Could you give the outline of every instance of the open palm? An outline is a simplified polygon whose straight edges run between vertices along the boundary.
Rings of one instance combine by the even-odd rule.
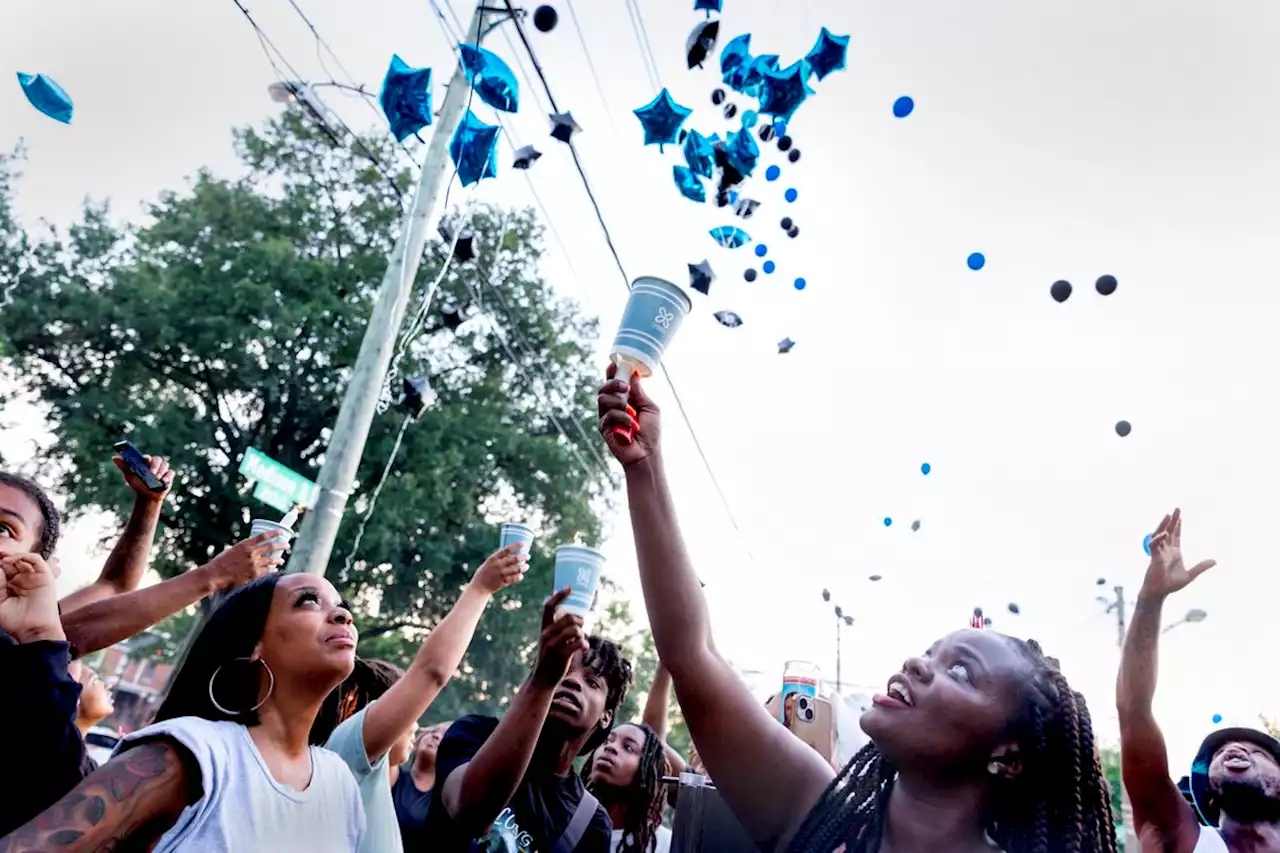
[[[1188,569],[1185,565],[1181,550],[1180,536],[1182,527],[1181,509],[1175,509],[1171,515],[1166,515],[1152,536],[1149,544],[1151,559],[1143,585],[1143,594],[1163,597],[1181,590],[1206,571],[1216,565],[1215,560],[1205,560]]]

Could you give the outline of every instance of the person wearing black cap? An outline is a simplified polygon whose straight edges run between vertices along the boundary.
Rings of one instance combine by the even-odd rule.
[[[1136,833],[1143,851],[1170,853],[1280,853],[1280,744],[1259,730],[1235,728],[1218,730],[1205,739],[1193,764],[1190,783],[1195,807],[1187,803],[1170,775],[1165,741],[1151,709],[1156,685],[1158,639],[1161,632],[1161,612],[1164,600],[1216,564],[1210,559],[1188,569],[1182,559],[1180,537],[1183,522],[1178,509],[1164,517],[1149,543],[1151,558],[1124,644],[1117,687],[1123,781],[1131,799]],[[1202,827],[1196,809],[1207,825]]]

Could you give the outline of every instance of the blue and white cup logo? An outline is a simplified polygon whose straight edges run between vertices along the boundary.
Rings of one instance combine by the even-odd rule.
[[[534,531],[526,525],[515,523],[507,523],[502,525],[499,545],[499,549],[505,549],[510,546],[519,543],[521,547],[519,553],[525,556],[529,556],[534,538]]]
[[[556,555],[554,590],[570,588],[571,593],[558,609],[558,613],[568,613],[585,618],[594,602],[605,557],[593,549],[577,545],[566,545],[557,548]]]
[[[691,302],[687,294],[675,284],[655,277],[640,277],[631,285],[631,293],[612,348],[612,354],[637,364],[643,377],[652,374],[660,364],[667,346],[691,308]]]

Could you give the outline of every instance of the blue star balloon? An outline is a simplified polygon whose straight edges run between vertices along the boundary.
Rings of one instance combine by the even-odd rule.
[[[778,67],[778,55],[763,55],[754,58],[745,69],[737,90],[749,96],[756,96],[760,93],[766,74],[771,71],[775,71]]]
[[[687,165],[695,174],[710,178],[714,176],[715,162],[715,154],[713,144],[718,135],[714,134],[710,137],[706,137],[695,130],[691,130],[687,133],[683,146],[683,152]]]
[[[391,130],[397,141],[402,141],[433,122],[430,87],[432,73],[430,68],[411,68],[397,55],[393,55],[382,85],[379,101],[390,125]]]
[[[824,79],[828,74],[846,67],[846,56],[850,36],[833,36],[827,28],[823,27],[817,41],[805,58],[808,63],[813,74],[820,80]]]
[[[739,228],[731,226],[721,226],[708,232],[718,244],[725,248],[734,249],[738,248],[751,240],[750,236],[746,232]]]
[[[496,177],[496,149],[500,128],[482,123],[469,109],[450,141],[450,155],[463,186],[468,186],[486,177]]]
[[[694,11],[703,10],[707,12],[708,19],[711,12],[722,12],[722,0],[694,0]]]
[[[695,202],[706,202],[705,188],[697,174],[687,167],[676,164],[673,168],[673,178],[677,187],[683,196]]]
[[[658,144],[661,152],[663,145],[676,142],[680,126],[687,117],[691,114],[692,110],[676,103],[665,87],[658,96],[648,104],[633,111],[643,126],[645,133],[645,145]]]
[[[760,86],[760,112],[776,116],[784,121],[788,121],[810,92],[804,81],[808,74],[808,63],[803,59],[784,69],[772,69],[764,72],[763,81]]]
[[[492,52],[474,45],[464,43],[459,45],[462,63],[475,92],[483,102],[496,109],[515,113],[518,108],[518,85],[514,75],[510,68],[502,59]]]
[[[731,88],[739,90],[743,77],[751,65],[752,59],[749,49],[751,34],[743,34],[728,42],[720,54],[720,68],[723,81]]]
[[[26,97],[34,107],[47,116],[65,124],[70,124],[73,112],[72,100],[62,87],[51,78],[43,74],[32,75],[18,72],[17,77]]]
[[[760,155],[760,151],[752,133],[747,128],[742,128],[729,136],[726,145],[725,153],[728,163],[743,176],[750,176],[757,164]]]

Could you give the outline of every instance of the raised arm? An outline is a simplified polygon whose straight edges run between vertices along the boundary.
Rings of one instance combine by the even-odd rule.
[[[230,589],[261,576],[283,564],[278,551],[273,551],[271,540],[276,534],[269,531],[229,548],[206,564],[167,581],[136,591],[104,598],[64,614],[61,621],[67,639],[79,655],[87,655],[133,636],[218,590]]]
[[[1178,591],[1216,563],[1206,560],[1189,570],[1185,568],[1180,549],[1181,515],[1177,508],[1171,516],[1166,515],[1150,541],[1151,559],[1124,642],[1117,684],[1117,705],[1120,725],[1122,778],[1132,804],[1136,833],[1146,848],[1166,853],[1193,853],[1199,838],[1199,823],[1170,776],[1165,740],[1154,716],[1152,705],[1156,687],[1162,607],[1166,596]]]
[[[489,556],[477,572],[449,613],[430,633],[406,672],[366,713],[363,725],[363,739],[368,760],[373,764],[422,716],[457,670],[470,644],[479,621],[489,601],[497,592],[523,579],[528,560],[518,553],[521,547],[518,543]]]
[[[776,849],[795,832],[833,777],[833,770],[818,754],[777,724],[753,697],[739,677],[714,649],[705,599],[685,549],[666,480],[659,443],[660,419],[657,407],[644,392],[637,378],[629,384],[613,378],[614,368],[609,368],[609,380],[599,394],[600,427],[605,440],[624,468],[644,599],[659,656],[671,673],[677,696],[701,758],[728,805],[763,850]],[[635,427],[635,438],[629,442],[615,430]],[[634,419],[627,410],[628,402],[637,414]]]
[[[672,765],[672,773],[677,776],[685,770],[686,763],[683,757],[666,742],[669,731],[669,713],[672,684],[670,673],[660,661],[647,700],[641,721],[652,728],[662,742],[667,759]]]
[[[483,834],[506,806],[525,774],[539,738],[555,692],[575,653],[589,651],[581,617],[565,614],[556,620],[554,611],[569,595],[567,588],[552,596],[544,606],[537,662],[530,677],[517,693],[497,727],[470,761],[449,774],[442,789],[442,801],[458,828],[472,838]]]
[[[129,849],[150,849],[150,844],[173,826],[184,808],[201,796],[198,770],[188,768],[180,747],[164,739],[148,741],[122,752],[86,778],[69,793],[20,828],[0,839],[0,853],[33,853],[55,850],[65,853],[90,853],[120,849],[121,841],[131,841]]]
[[[67,613],[108,597],[137,590],[149,563],[149,558],[163,503],[175,476],[162,457],[145,457],[152,472],[167,488],[164,492],[152,492],[131,473],[120,457],[116,456],[113,461],[135,494],[134,504],[125,528],[105,563],[98,580],[64,597],[61,602],[62,613]]]

